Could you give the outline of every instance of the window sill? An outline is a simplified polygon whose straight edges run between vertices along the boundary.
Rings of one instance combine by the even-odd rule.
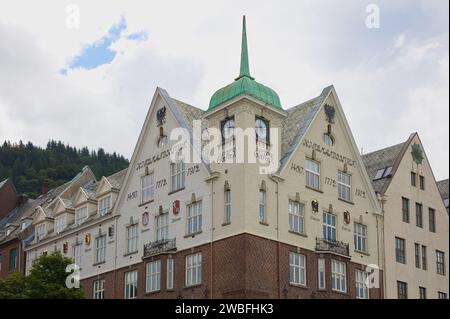
[[[305,188],[322,194],[324,193],[322,190],[306,185],[305,184]]]
[[[221,225],[222,226],[224,227],[225,226],[231,225],[231,222],[226,222]]]
[[[92,266],[95,267],[95,266],[99,266],[106,263],[106,261],[101,261],[103,262],[98,262],[93,264]]]
[[[181,191],[185,190],[185,187],[182,187],[182,188],[169,192],[168,195],[171,195]]]
[[[138,253],[138,250],[134,250],[136,251],[129,252],[123,255],[123,257],[127,257]]]
[[[142,207],[150,204],[154,202],[154,199],[151,200],[140,204],[139,203],[138,207]]]
[[[145,292],[144,295],[147,296],[153,295],[161,292],[161,289],[157,290],[148,292]]]
[[[365,256],[369,256],[371,255],[367,252],[365,251],[361,251],[356,249],[353,251],[358,254],[367,255]]]
[[[290,286],[298,288],[308,289],[308,286],[306,285],[299,284],[293,283],[289,283]]]
[[[351,201],[341,198],[338,197],[338,200],[346,203],[351,205],[355,205],[355,203]]]
[[[268,226],[270,225],[266,222],[259,221],[261,222],[258,223],[264,226]]]
[[[202,286],[202,283],[198,283],[200,284],[196,284],[188,286],[183,287],[183,289],[187,289],[196,288]]]
[[[350,294],[346,291],[341,291],[333,289],[330,290],[334,293],[342,294],[340,295],[350,296]]]
[[[295,235],[307,238],[308,236],[304,233],[297,232],[292,230],[289,230],[288,232]]]
[[[198,232],[187,234],[183,237],[186,238],[192,237],[193,238],[197,235],[202,233],[202,231],[198,231]]]

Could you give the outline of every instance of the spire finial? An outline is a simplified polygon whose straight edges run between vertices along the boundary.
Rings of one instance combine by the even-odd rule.
[[[246,18],[244,14],[243,19],[242,40],[241,52],[241,56],[240,73],[238,79],[244,76],[246,76],[253,79],[250,74],[249,65],[248,51],[247,44],[246,23]]]

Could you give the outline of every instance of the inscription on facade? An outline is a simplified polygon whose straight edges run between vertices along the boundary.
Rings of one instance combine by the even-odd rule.
[[[356,165],[356,161],[349,158],[340,154],[330,150],[330,149],[313,142],[309,140],[305,139],[302,144],[304,146],[317,152],[323,154],[328,157],[336,160],[342,163],[344,163],[348,165],[353,167]]]
[[[195,165],[193,166],[188,168],[187,171],[187,176],[189,176],[197,173],[200,172],[200,167],[199,165]]]
[[[357,188],[355,191],[355,195],[362,198],[366,198],[367,197],[366,192]]]
[[[162,180],[157,181],[155,187],[155,189],[158,189],[167,185],[167,181],[166,179],[162,179]]]
[[[136,191],[134,191],[130,193],[127,196],[127,201],[133,200],[137,198],[138,192]]]
[[[162,152],[158,154],[148,158],[138,163],[137,162],[136,169],[137,171],[148,166],[153,163],[155,163],[162,159],[169,157],[171,153],[171,151],[169,148],[168,150],[162,151]]]

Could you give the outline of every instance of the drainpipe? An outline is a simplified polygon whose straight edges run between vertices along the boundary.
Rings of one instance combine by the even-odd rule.
[[[384,220],[385,208],[386,196],[379,194],[377,197],[380,202],[382,215],[381,217],[377,217],[377,227],[381,227],[381,231],[382,232],[378,232],[379,235],[381,233],[381,241],[379,241],[378,250],[378,256],[379,262],[382,266],[383,272],[383,290],[382,290],[384,300],[386,297],[386,265],[385,238],[385,233]],[[381,253],[380,255],[380,245],[382,246]],[[380,221],[381,218],[381,223]]]
[[[211,180],[211,232],[210,253],[210,284],[211,290],[210,295],[210,299],[213,299],[214,289],[213,283],[214,279],[214,273],[213,260],[214,262],[213,255],[213,243],[214,223],[214,203],[213,199],[214,195],[214,188],[213,186],[214,180]]]
[[[116,293],[116,278],[117,260],[118,256],[117,251],[118,233],[118,216],[116,216],[115,219],[115,247],[114,251],[115,251],[114,255],[113,280],[113,294],[114,298],[117,298]]]
[[[279,235],[280,233],[279,225],[280,227],[279,218],[279,184],[277,180],[272,176],[271,175],[271,179],[276,185],[276,209],[277,229],[277,283],[278,299],[281,299],[281,289],[280,260],[280,251],[281,247]]]

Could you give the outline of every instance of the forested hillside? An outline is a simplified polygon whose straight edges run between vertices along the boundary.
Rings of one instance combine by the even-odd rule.
[[[25,145],[22,141],[13,144],[6,140],[0,147],[0,181],[10,177],[13,181],[19,193],[24,193],[29,197],[34,198],[40,195],[43,180],[48,179],[50,188],[58,186],[70,180],[86,165],[90,167],[98,178],[109,175],[125,168],[128,166],[128,160],[122,156],[115,153],[106,153],[101,147],[96,151],[91,151],[86,147],[79,149],[66,145],[59,141],[50,140],[45,148],[38,147],[29,142]]]

